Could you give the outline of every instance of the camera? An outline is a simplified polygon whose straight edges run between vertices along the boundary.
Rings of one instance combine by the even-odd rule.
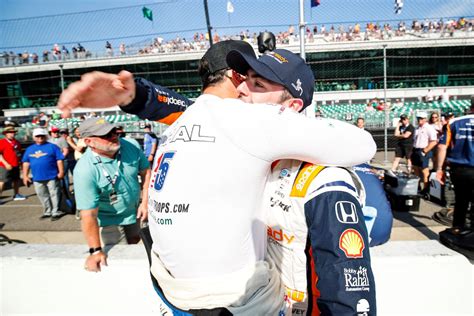
[[[273,51],[276,47],[276,40],[275,35],[271,32],[260,32],[257,38],[258,48],[259,53],[263,54],[267,52],[268,51]]]

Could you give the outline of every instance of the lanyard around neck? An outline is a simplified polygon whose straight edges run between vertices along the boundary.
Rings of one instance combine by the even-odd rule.
[[[99,155],[98,155],[94,153],[94,155],[96,159],[102,170],[104,176],[109,182],[112,186],[113,188],[118,178],[121,163],[120,154],[120,150],[117,154],[116,159],[118,160],[117,169],[115,173],[114,174],[113,179],[110,175],[105,168]]]

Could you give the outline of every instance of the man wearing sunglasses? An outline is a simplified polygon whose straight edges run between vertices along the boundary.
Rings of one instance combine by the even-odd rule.
[[[43,214],[39,219],[44,219],[49,218],[53,221],[57,220],[66,214],[59,210],[60,196],[60,185],[59,181],[64,177],[64,168],[63,164],[64,156],[61,152],[60,148],[54,144],[47,142],[48,132],[42,128],[37,128],[33,130],[33,138],[35,143],[27,148],[23,156],[23,182],[25,186],[29,186],[33,182],[36,193],[43,207]],[[33,180],[29,176],[30,168]]]
[[[89,254],[85,263],[85,269],[91,271],[100,271],[102,265],[107,265],[107,256],[101,247],[120,243],[125,244],[135,244],[139,242],[139,236],[140,224],[137,220],[145,221],[147,217],[147,193],[145,188],[142,193],[142,201],[139,205],[141,189],[137,175],[140,175],[142,184],[146,182],[149,175],[149,163],[140,149],[123,138],[119,138],[116,132],[116,127],[108,122],[104,118],[94,117],[84,121],[79,127],[79,131],[88,148],[77,164],[74,170],[74,187],[77,207],[80,211],[82,230],[89,247]]]
[[[152,271],[168,301],[184,310],[224,308],[232,313],[277,314],[287,307],[274,263],[264,258],[266,247],[266,212],[261,207],[265,181],[271,162],[283,158],[295,158],[317,163],[350,165],[369,160],[374,153],[375,147],[369,134],[347,124],[335,121],[316,121],[293,113],[285,107],[300,107],[311,103],[314,79],[310,70],[301,74],[294,68],[295,76],[287,83],[295,85],[291,92],[305,100],[299,100],[291,94],[284,101],[286,106],[253,105],[234,100],[240,93],[237,88],[244,78],[231,70],[224,58],[231,50],[238,50],[254,56],[253,49],[221,42],[212,47],[201,60],[199,69],[204,93],[183,115],[172,109],[173,105],[184,107],[185,101],[173,101],[169,108],[163,100],[163,88],[137,78],[136,90],[132,75],[123,71],[118,75],[92,73],[70,86],[58,104],[66,112],[77,106],[114,103],[127,104],[126,110],[141,117],[170,123],[176,121],[165,133],[155,161],[150,189],[150,228],[154,238]],[[105,79],[114,92],[112,102],[103,95],[81,93],[97,83],[99,77]],[[340,145],[357,155],[352,157],[328,150],[338,146],[332,146],[344,139],[348,132],[353,137],[349,143]],[[181,289],[185,284],[193,289],[185,298]],[[194,236],[177,243],[177,236],[190,236]],[[261,280],[259,292],[255,290],[256,280]],[[192,282],[197,279],[207,279],[208,283]],[[213,297],[212,301],[202,301],[206,297]],[[294,64],[288,61],[288,68]]]

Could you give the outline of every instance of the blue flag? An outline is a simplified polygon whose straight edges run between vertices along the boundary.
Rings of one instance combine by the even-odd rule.
[[[310,0],[311,6],[312,7],[316,7],[320,5],[320,0]]]

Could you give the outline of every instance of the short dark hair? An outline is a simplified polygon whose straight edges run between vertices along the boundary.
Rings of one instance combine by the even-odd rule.
[[[198,73],[201,78],[202,84],[202,88],[203,90],[210,86],[215,85],[225,79],[225,74],[226,72],[229,68],[222,69],[215,72],[211,72],[209,62],[207,59],[204,58],[200,60],[200,61],[198,69]]]

